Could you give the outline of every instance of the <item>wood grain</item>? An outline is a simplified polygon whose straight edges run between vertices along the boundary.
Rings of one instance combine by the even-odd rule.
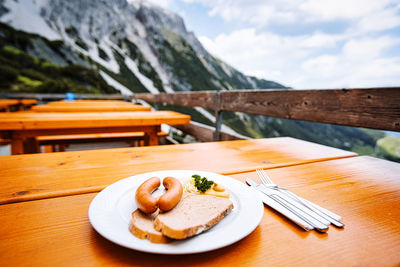
[[[267,173],[274,182],[309,200],[342,216],[342,220],[345,224],[345,228],[341,230],[332,226],[326,235],[317,235],[313,233],[299,232],[296,226],[286,219],[266,206],[267,212],[263,219],[268,221],[268,242],[263,243],[262,247],[268,247],[270,255],[282,255],[283,266],[301,265],[308,266],[399,266],[400,262],[400,204],[400,164],[367,156],[362,156],[321,162],[276,169],[267,170]],[[244,175],[230,175],[244,182],[245,177],[250,177],[259,182],[255,172]],[[275,243],[285,244],[285,249],[280,246],[270,246]],[[293,229],[283,229],[282,223]],[[293,236],[294,231],[299,238]],[[292,256],[283,257],[287,253]],[[278,239],[276,233],[280,233]]]
[[[161,94],[152,96],[149,94],[143,95],[139,94],[134,97],[147,101],[189,106],[199,106],[216,110],[239,112],[274,117],[318,122],[361,127],[395,131],[400,131],[400,87],[387,88],[347,89],[321,90],[241,90],[214,92]]]
[[[31,106],[29,105],[34,105],[38,103],[38,100],[34,99],[19,99],[19,103],[22,105]]]
[[[272,138],[268,139],[244,140],[205,143],[199,143],[179,145],[168,145],[152,147],[142,147],[56,153],[7,156],[1,157],[0,172],[0,203],[7,203],[59,196],[92,192],[98,192],[108,185],[121,179],[137,174],[153,171],[172,169],[203,170],[226,174],[242,172],[259,168],[273,168],[329,159],[355,156],[355,153],[316,144],[291,138]]]
[[[39,112],[113,112],[146,111],[151,111],[151,107],[147,107],[139,105],[96,105],[82,105],[76,106],[62,105],[56,106],[58,105],[39,105],[31,108],[32,111]]]
[[[138,112],[101,112],[79,113],[47,113],[25,112],[16,112],[9,114],[0,114],[0,130],[21,130],[44,129],[82,128],[115,127],[121,126],[122,127],[132,126],[159,125],[163,123],[168,124],[181,124],[189,123],[191,116],[171,111],[165,111],[143,112]]]
[[[190,124],[178,125],[174,126],[174,128],[178,129],[185,133],[190,135],[203,142],[210,142],[215,141],[214,138],[214,134],[215,128],[209,126],[204,124],[197,123],[192,121]],[[244,136],[235,135],[223,132],[220,132],[220,141],[236,140],[243,139],[251,139]]]
[[[0,97],[2,98],[19,99],[28,99],[51,100],[60,100],[65,99],[66,95],[64,94],[48,94],[26,93],[0,93]],[[91,100],[108,100],[112,99],[117,100],[130,100],[134,97],[132,96],[117,94],[75,94],[75,101],[78,100],[84,99]]]
[[[11,151],[13,155],[28,153],[35,153],[39,152],[37,142],[35,138],[39,136],[52,135],[94,134],[99,133],[126,132],[145,132],[144,141],[144,145],[158,145],[157,131],[159,133],[161,124],[168,124],[172,125],[189,123],[191,116],[171,111],[163,111],[145,112],[139,111],[137,112],[101,112],[79,113],[47,113],[25,112],[16,112],[9,114],[0,114],[0,137],[4,139],[11,139]]]
[[[204,108],[215,109],[218,105],[218,99],[215,91],[204,91],[202,92],[183,92],[175,93],[167,94],[169,93],[153,94],[135,94],[135,98],[154,103],[164,103],[185,106],[200,106]]]
[[[77,106],[75,107],[82,106],[133,106],[131,105],[139,106],[141,105],[132,104],[134,103],[118,100],[75,100],[71,101],[65,100],[62,100],[58,101],[51,101],[47,103],[47,105],[52,106]]]
[[[343,216],[343,221],[346,225],[344,229],[331,228],[326,234],[304,231],[267,207],[260,225],[249,236],[230,246],[214,251],[196,255],[174,256],[147,254],[123,248],[106,240],[95,232],[90,225],[87,217],[88,207],[95,194],[86,194],[9,204],[0,206],[0,235],[3,239],[0,243],[0,266],[19,266],[23,265],[38,266],[78,265],[93,266],[111,265],[118,266],[280,266],[398,266],[400,262],[400,222],[400,182],[398,178],[400,171],[400,164],[369,157],[354,157],[267,170],[273,180],[288,187],[294,192]],[[256,179],[256,174],[251,172],[230,176],[241,181],[248,176]]]
[[[0,110],[3,110],[4,108],[4,111],[9,112],[11,107],[13,106],[17,106],[19,103],[19,101],[18,100],[10,99],[0,99]]]
[[[364,89],[322,90],[290,90],[277,92],[271,91],[258,92],[246,91],[221,92],[221,109],[223,110],[244,112],[254,114],[291,119],[311,121],[352,126],[400,131],[400,88],[389,88],[384,90],[378,89]]]

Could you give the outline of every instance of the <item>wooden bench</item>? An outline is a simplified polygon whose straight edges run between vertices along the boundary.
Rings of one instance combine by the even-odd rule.
[[[151,106],[146,106],[138,105],[130,103],[114,103],[108,104],[100,103],[98,104],[94,103],[90,103],[82,102],[76,103],[72,102],[71,104],[61,104],[55,105],[57,104],[38,105],[31,108],[32,111],[37,112],[109,112],[140,111],[151,111]]]
[[[12,107],[17,107],[19,103],[19,101],[15,99],[0,99],[0,111],[10,112]]]
[[[170,111],[156,111],[148,112],[139,111],[137,112],[95,112],[69,113],[55,112],[51,113],[25,112],[0,113],[0,138],[4,138],[11,139],[11,151],[12,155],[34,153],[40,153],[37,137],[42,136],[77,135],[86,134],[121,133],[144,132],[144,145],[149,146],[157,146],[159,142],[157,133],[161,131],[161,124],[172,125],[186,124],[190,122],[190,116],[181,113]]]
[[[37,105],[38,101],[35,99],[20,99],[19,101],[18,110],[22,111],[26,109],[30,109],[32,106]]]
[[[110,133],[88,134],[61,135],[47,136],[40,136],[36,138],[40,146],[44,146],[44,152],[48,153],[51,152],[61,152],[65,151],[66,147],[71,144],[95,143],[104,142],[125,142],[129,143],[131,147],[138,146],[143,146],[144,138],[145,135],[144,132],[124,132],[120,133]],[[168,133],[161,131],[156,134],[160,138],[168,136]]]
[[[8,145],[12,142],[11,141],[10,139],[6,139],[0,138],[0,145]]]

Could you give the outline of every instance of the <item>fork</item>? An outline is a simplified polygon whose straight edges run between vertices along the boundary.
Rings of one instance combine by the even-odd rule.
[[[315,204],[296,195],[288,190],[289,189],[279,187],[279,186],[274,183],[263,169],[257,169],[256,171],[264,186],[265,186],[272,189],[279,190],[280,190],[287,195],[309,209],[314,212],[321,217],[337,227],[344,227],[343,223],[339,221],[341,218],[340,216],[321,207]]]

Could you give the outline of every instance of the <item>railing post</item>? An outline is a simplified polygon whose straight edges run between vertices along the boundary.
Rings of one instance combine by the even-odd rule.
[[[154,94],[154,108],[155,110],[159,110],[158,95],[156,94]]]
[[[219,91],[217,91],[214,96],[215,115],[216,120],[215,123],[214,141],[220,141],[220,135],[222,123],[222,110],[220,110],[220,102],[221,100]]]

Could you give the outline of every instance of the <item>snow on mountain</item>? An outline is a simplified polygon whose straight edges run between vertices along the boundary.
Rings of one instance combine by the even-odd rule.
[[[40,15],[40,11],[39,8],[33,0],[20,0],[18,1],[4,1],[3,6],[7,11],[0,19],[0,21],[6,23],[15,28],[23,30],[29,32],[35,33],[43,36],[50,40],[60,39],[60,35],[49,26],[43,19]],[[45,5],[45,1],[41,1],[41,5]]]
[[[105,73],[110,77],[114,75],[120,76],[117,82],[134,92],[148,91],[152,93],[197,90],[230,90],[234,88],[253,88],[260,87],[257,81],[244,75],[226,64],[210,55],[204,48],[192,32],[188,32],[182,18],[176,14],[143,0],[88,1],[76,0],[65,1],[61,0],[2,0],[0,4],[5,11],[0,13],[0,20],[20,30],[39,34],[51,40],[60,39],[79,54],[89,58]]]
[[[40,35],[50,40],[59,40],[63,45],[53,43],[50,48],[45,42],[36,40],[30,42],[33,47],[24,52],[62,66],[73,64],[83,65],[97,72],[105,82],[123,94],[147,92],[153,93],[183,91],[210,90],[229,90],[247,88],[285,88],[280,84],[247,76],[220,60],[209,54],[192,32],[187,31],[183,19],[174,13],[143,0],[116,0],[112,1],[102,0],[91,1],[79,0],[0,0],[0,21],[9,25],[16,29]],[[199,107],[191,110],[211,123],[215,121],[214,115]],[[224,125],[223,130],[234,132]],[[61,49],[55,52],[51,49]]]
[[[133,92],[129,90],[129,89],[122,85],[111,77],[104,72],[103,71],[99,71],[100,74],[107,83],[112,86],[118,90],[119,90],[122,95],[133,95]]]

